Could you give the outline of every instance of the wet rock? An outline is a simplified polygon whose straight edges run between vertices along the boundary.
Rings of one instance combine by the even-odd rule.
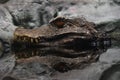
[[[104,22],[99,24],[96,26],[97,30],[102,31],[106,33],[107,33],[107,35],[111,37],[112,41],[112,45],[113,47],[120,46],[120,41],[119,43],[120,39],[120,35],[119,37],[120,33],[120,26],[119,28],[120,24],[120,19],[117,20],[108,22]]]
[[[119,51],[120,53],[120,49],[118,48],[119,49],[116,48],[114,49],[110,49],[106,52],[102,54],[100,58],[100,62],[111,63],[111,64],[114,63],[118,63],[120,60],[119,56],[120,57]]]
[[[7,76],[2,79],[3,80],[16,80],[16,79],[10,76]]]
[[[12,22],[12,18],[10,14],[7,10],[7,9],[1,6],[0,7],[0,37],[1,41],[0,39],[2,51],[0,53],[1,54],[0,57],[0,79],[2,79],[2,78],[10,73],[15,65],[15,60],[14,56],[9,53],[2,53],[4,52],[4,41],[7,41],[8,42],[12,39],[14,30],[16,28],[13,24]],[[2,55],[4,54],[6,56],[3,57]],[[5,44],[6,46],[6,43]]]
[[[116,64],[112,66],[104,71],[100,79],[101,80],[119,80],[120,78],[120,64]]]
[[[80,17],[82,16],[86,18],[87,20],[92,21],[98,24],[102,22],[115,21],[113,20],[120,19],[120,13],[119,15],[120,11],[120,6],[116,5],[113,1],[109,0],[92,0],[94,1],[88,0],[87,1],[85,0],[86,1],[82,0],[79,2],[76,3],[78,4],[71,6],[70,4],[68,8],[69,9],[64,9],[59,12],[59,15],[62,15],[68,17]]]
[[[120,5],[120,0],[113,0],[113,2],[119,5]]]
[[[9,55],[3,58],[0,58],[0,80],[4,77],[8,75],[13,69],[15,65],[15,59],[14,55]]]
[[[17,26],[14,26],[12,22],[12,18],[10,14],[7,10],[7,9],[1,6],[0,7],[0,38],[1,46],[1,50],[0,57],[3,57],[3,55],[7,55],[8,52],[10,52],[10,47],[9,43],[12,39],[13,37],[13,33],[16,27]]]
[[[53,16],[56,11],[55,12],[55,7],[53,7],[47,0],[41,1],[43,0],[11,0],[4,5],[7,8],[1,7],[0,8],[0,38],[5,39],[12,39],[12,36],[15,28],[17,28],[14,25],[21,26],[23,26],[27,28],[39,27],[39,26],[49,22],[48,21],[53,17]],[[83,0],[79,0],[83,2],[76,3],[75,1],[74,3],[68,2],[67,3],[59,2],[60,4],[56,3],[56,6],[60,12],[59,11],[59,15],[61,15],[71,17],[79,17],[84,16],[87,20],[95,22],[95,23],[99,24],[102,22],[108,22],[109,25],[105,25],[105,27],[103,27],[100,29],[104,31],[108,31],[108,32],[115,29],[115,26],[119,26],[119,22],[116,24],[110,22],[108,21],[113,21],[117,19],[120,19],[120,11],[119,0]],[[32,62],[34,63],[25,63],[17,64],[17,65],[12,72],[12,70],[15,65],[15,62],[14,57],[9,57],[11,56],[4,58],[0,59],[0,78],[1,80],[4,76],[4,79],[12,79],[14,80],[12,76],[14,76],[18,79],[27,80],[51,80],[49,75],[51,73],[48,68],[40,63]],[[110,80],[107,78],[100,78],[102,74],[104,75],[108,74],[105,72],[104,74],[104,70],[105,70],[111,66],[111,65],[116,64],[120,61],[119,57],[119,49],[109,49],[108,51],[100,56],[100,58],[99,62],[91,64],[90,66],[81,70],[72,70],[65,73],[56,73],[52,78],[54,79],[61,80],[97,80],[101,79],[102,80],[106,79]],[[115,74],[117,76],[119,76],[119,73],[113,73],[113,78]],[[120,29],[116,29],[118,30],[114,30],[119,32]],[[0,0],[3,1],[8,1],[6,0]],[[119,45],[117,41],[116,43],[118,45]],[[117,67],[112,67],[115,68]],[[109,27],[110,25],[110,29]]]
[[[19,63],[17,65],[14,69],[10,75],[11,76],[15,76],[15,78],[22,80],[29,80],[27,79],[31,80],[35,79],[36,80],[42,80],[40,79],[45,80],[50,80],[49,77],[50,79],[49,75],[51,74],[51,69],[50,69],[45,65],[38,62],[33,62],[35,61],[30,62],[26,61],[25,62]]]
[[[0,38],[4,40],[9,40],[13,38],[13,33],[16,27],[14,26],[12,22],[12,18],[10,14],[7,10],[7,9],[1,6],[0,7]]]
[[[14,24],[18,26],[22,26],[28,28],[39,27],[44,24],[48,23],[49,21],[53,16],[56,10],[55,11],[55,7],[52,6],[49,2],[50,1],[44,0],[45,1],[41,0],[28,0],[30,1],[26,0],[18,0],[20,1],[16,0],[11,0],[10,2],[6,4],[6,6],[11,14],[12,15]]]
[[[103,71],[109,67],[111,66],[108,64],[98,63],[94,63],[89,66],[81,70],[74,70],[64,73],[57,73],[54,75],[52,77],[53,80],[99,80],[100,77]]]
[[[0,3],[3,4],[9,1],[10,0],[0,0]]]
[[[107,22],[104,22],[97,24],[96,28],[97,28],[101,30],[105,30],[105,32],[114,32],[115,30],[116,29],[114,28],[119,29],[120,23],[120,19],[116,20]]]
[[[115,21],[105,22],[98,24],[97,24],[96,28],[101,31],[103,31],[107,33],[109,33],[115,31],[118,27],[117,22],[116,24],[117,21],[118,20]]]

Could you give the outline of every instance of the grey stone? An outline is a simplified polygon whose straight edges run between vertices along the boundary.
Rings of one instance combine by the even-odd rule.
[[[103,71],[111,66],[110,64],[96,63],[94,63],[89,66],[81,70],[74,70],[64,73],[57,73],[51,78],[54,80],[99,80],[99,78],[100,78]]]
[[[113,0],[113,2],[119,5],[120,5],[120,0]]]
[[[10,76],[6,76],[1,80],[16,80],[16,79]]]
[[[120,64],[118,64],[120,63],[116,64],[105,70],[102,75],[100,79],[101,80],[119,80],[120,78]]]
[[[51,74],[51,70],[45,65],[42,64],[38,62],[29,62],[27,63],[21,63],[14,68],[14,69],[10,74],[10,76],[15,76],[15,78],[22,80],[29,80],[27,79],[31,80],[35,79],[36,80],[50,80],[49,77],[50,79],[49,75]]]
[[[119,48],[113,48],[108,50],[106,51],[108,52],[103,53],[100,58],[100,62],[111,63],[118,63],[120,60],[119,56],[120,58],[120,52],[119,54],[120,50]]]
[[[0,0],[0,3],[3,4],[9,1],[10,0]]]
[[[7,9],[1,6],[0,7],[0,38],[6,40],[10,41],[13,37],[13,33],[16,27],[16,26],[13,25],[12,21],[12,17],[8,11],[7,10]]]
[[[75,2],[73,3],[71,5],[71,2],[65,0],[60,2],[60,0],[58,2],[54,2],[45,0],[10,0],[5,4],[1,4],[0,9],[0,38],[9,40],[13,38],[13,33],[16,27],[14,25],[26,27],[27,28],[40,27],[40,25],[48,23],[51,18],[53,17],[56,12],[56,9],[57,7],[60,12],[59,11],[59,16],[74,17],[79,17],[83,16],[84,17],[88,20],[96,23],[99,24],[103,22],[107,22],[109,23],[100,29],[104,31],[110,31],[115,29],[115,26],[120,26],[119,21],[116,23],[115,24],[108,21],[112,21],[119,20],[120,18],[120,11],[119,0],[79,0],[82,2],[76,2],[73,0]],[[15,58],[14,56],[6,55],[6,56],[0,59],[0,79],[7,76],[13,76],[17,79],[28,80],[51,80],[51,78],[50,76],[52,71],[45,65],[42,64],[38,62],[23,63],[15,65]],[[111,67],[112,65],[117,64],[120,62],[119,48],[110,48],[112,49],[108,49],[107,52],[103,53],[100,57],[98,62],[94,63],[83,69],[79,70],[72,70],[65,73],[62,73],[56,72],[52,77],[53,80],[99,80],[104,71]],[[116,72],[116,79],[118,74]],[[50,4],[51,2],[55,4]],[[116,43],[118,45],[119,45],[117,41]],[[119,29],[116,30],[119,32]]]
[[[0,7],[0,39],[2,40],[1,43],[1,48],[3,48],[3,42],[4,40],[10,42],[10,41],[13,37],[13,33],[16,27],[14,26],[12,22],[12,18],[10,14],[7,10],[7,9],[1,6]],[[15,65],[15,60],[14,55],[10,55],[10,53],[5,53],[7,54],[3,57],[0,56],[1,57],[0,60],[0,79],[1,79],[5,76],[6,76],[11,72]],[[3,52],[3,49],[0,53],[1,55],[5,54]]]
[[[15,65],[15,59],[14,55],[7,55],[6,57],[2,58],[0,58],[0,80],[4,77],[6,76],[11,72],[12,72],[13,69]]]
[[[120,11],[120,6],[115,4],[112,0],[95,0],[91,1],[91,0],[86,1],[83,0],[77,4],[73,6],[69,6],[68,9],[64,10],[61,10],[59,13],[59,15],[69,17],[79,17],[83,16],[84,17],[88,20],[94,22],[98,24],[102,22],[115,21],[113,20],[120,19],[120,13],[119,15]],[[86,2],[86,4],[82,4],[84,3]]]
[[[48,23],[51,18],[53,18],[53,16],[56,11],[54,6],[52,6],[48,0],[12,0],[6,4],[6,6],[13,17],[14,24],[18,26],[22,26],[28,28],[39,27],[44,24]]]

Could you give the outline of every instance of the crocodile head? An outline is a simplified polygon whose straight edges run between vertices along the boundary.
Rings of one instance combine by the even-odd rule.
[[[52,19],[49,23],[49,24],[41,26],[42,27],[31,29],[17,28],[14,33],[14,42],[17,43],[24,44],[28,44],[26,47],[31,46],[29,47],[34,47],[38,48],[39,46],[40,50],[39,53],[41,50],[45,50],[45,52],[47,52],[54,51],[55,54],[58,53],[63,56],[63,55],[66,56],[72,55],[70,56],[73,57],[73,55],[80,54],[81,51],[84,50],[97,47],[99,46],[103,46],[104,45],[105,37],[94,28],[95,26],[95,24],[91,22],[89,22],[83,19],[79,18],[69,19],[63,17],[59,17]],[[106,43],[109,43],[109,41],[106,41]]]

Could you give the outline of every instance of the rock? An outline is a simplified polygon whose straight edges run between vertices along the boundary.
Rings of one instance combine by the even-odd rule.
[[[120,60],[119,56],[120,57],[119,53],[120,51],[119,47],[118,50],[116,47],[115,49],[113,48],[108,50],[106,51],[108,52],[103,53],[100,58],[100,62],[109,63],[113,64],[114,62],[114,64],[119,62]]]
[[[113,0],[113,2],[119,5],[120,5],[120,0]]]
[[[74,70],[64,73],[57,73],[53,76],[52,77],[53,80],[99,80],[99,79],[101,76],[102,72],[106,69],[112,65],[108,64],[98,63],[94,63],[89,66],[81,70]]]
[[[8,75],[13,69],[15,65],[15,59],[14,55],[7,55],[6,57],[2,58],[0,58],[0,80],[4,77]]]
[[[1,6],[0,7],[0,37],[1,39],[10,41],[13,37],[13,33],[16,27],[14,26],[12,22],[12,18],[10,14],[7,10],[7,9]]]
[[[51,74],[51,70],[52,69],[48,68],[49,67],[36,61],[34,61],[36,62],[32,61],[29,60],[24,62],[20,63],[22,62],[17,63],[17,65],[14,69],[9,75],[10,76],[15,76],[15,78],[22,80],[29,80],[27,79],[31,80],[35,79],[36,80],[50,80],[49,77],[50,79],[49,75]]]
[[[10,53],[10,46],[9,42],[12,40],[14,31],[16,27],[17,26],[14,26],[12,22],[12,18],[10,14],[7,10],[7,9],[1,6],[0,7],[0,38],[1,46],[0,51],[1,49],[0,57],[4,57],[2,56],[6,54],[6,56],[9,51]]]
[[[10,76],[7,76],[2,79],[3,80],[16,80],[16,79]]]
[[[120,6],[116,5],[113,1],[109,0],[91,0],[93,1],[89,0],[85,1],[84,0],[80,0],[76,5],[69,5],[68,9],[64,9],[59,12],[59,15],[69,17],[83,17],[81,16],[85,17],[88,21],[90,21],[94,22],[98,24],[102,22],[115,21],[113,20],[120,19],[120,13],[119,15],[120,11]]]
[[[12,18],[10,14],[5,7],[0,6],[0,39],[2,51],[0,53],[0,80],[5,76],[9,74],[11,72],[15,65],[15,60],[14,55],[11,55],[11,53],[2,53],[4,52],[4,47],[7,46],[6,43],[7,40],[8,44],[13,37],[13,33],[15,28],[17,28],[13,25],[12,20]],[[2,55],[4,54],[6,56],[3,57]]]
[[[14,24],[18,26],[22,26],[28,28],[40,27],[40,26],[49,22],[49,21],[53,16],[55,12],[56,12],[55,7],[52,6],[49,2],[50,1],[44,0],[45,1],[41,0],[18,0],[20,1],[16,0],[11,0],[10,2],[6,4],[6,6],[11,14],[12,15]]]
[[[53,2],[52,3],[53,0],[26,0],[1,0],[0,3],[1,3],[0,8],[0,38],[4,40],[11,40],[13,37],[13,33],[16,26],[22,26],[28,28],[39,27],[44,24],[48,23],[50,19],[54,16],[55,18],[57,15],[56,7],[57,8],[59,12],[58,16],[75,17],[84,17],[88,20],[96,23],[101,25],[101,30],[110,32],[109,31],[113,30],[117,27],[116,33],[117,32],[119,32],[120,28],[119,29],[120,23],[119,25],[120,13],[120,5],[119,7],[120,1],[118,0],[72,0],[68,1],[62,0],[57,0]],[[87,67],[83,69],[79,70],[72,70],[65,73],[62,73],[56,72],[52,77],[53,80],[80,80],[105,80],[103,79],[111,80],[106,77],[107,73],[109,78],[110,74],[116,80],[118,75],[119,77],[119,72],[117,72],[118,68],[114,66],[112,66],[114,64],[118,64],[120,60],[119,57],[120,57],[119,52],[120,50],[117,48],[112,48],[103,53],[100,57],[99,62],[94,63]],[[20,63],[15,65],[15,58],[13,55],[11,56],[7,54],[7,55],[2,58],[0,58],[0,79],[10,79],[15,80],[13,79],[28,80],[51,80],[50,76],[52,72],[46,65],[40,64],[42,63],[35,61],[37,62]],[[108,73],[111,71],[116,68],[117,69],[109,74]],[[107,22],[107,24],[103,25],[100,24],[105,22]],[[120,43],[116,42],[118,46]],[[117,21],[114,23],[115,19]],[[112,69],[111,70],[111,65],[112,67]],[[52,5],[50,4],[53,3]]]
[[[3,4],[9,1],[10,0],[0,0],[0,3]]]
[[[101,31],[107,32],[107,33],[115,31],[116,28],[117,30],[118,26],[119,20],[114,20],[116,21],[105,22],[97,24],[96,28],[100,30]]]
[[[104,71],[100,79],[101,80],[119,80],[120,78],[120,64],[116,64],[112,66]]]

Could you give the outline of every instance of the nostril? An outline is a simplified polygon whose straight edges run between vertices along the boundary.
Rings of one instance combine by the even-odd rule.
[[[91,45],[93,46],[97,46],[97,43],[96,42],[92,42]]]
[[[109,38],[102,38],[98,40],[96,40],[96,39],[91,42],[91,46],[96,47],[105,48],[106,47],[110,47],[111,45],[111,39]]]

